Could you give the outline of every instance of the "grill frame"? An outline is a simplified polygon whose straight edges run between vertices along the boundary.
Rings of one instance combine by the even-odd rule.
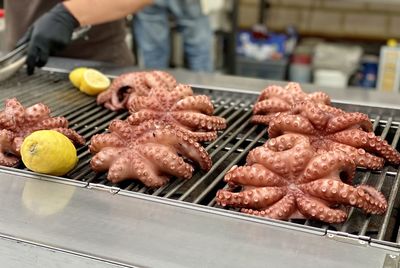
[[[266,129],[260,126],[251,126],[249,119],[251,112],[252,104],[258,96],[258,92],[243,92],[220,88],[206,87],[194,87],[195,92],[214,96],[213,100],[216,108],[216,114],[232,112],[228,118],[228,128],[220,134],[217,140],[205,146],[212,153],[214,165],[211,171],[203,175],[197,172],[191,180],[183,182],[176,180],[164,187],[152,192],[138,183],[131,183],[127,186],[115,185],[109,183],[105,178],[105,174],[84,180],[87,175],[91,173],[87,166],[89,154],[86,147],[79,148],[78,153],[80,160],[78,166],[67,176],[73,176],[74,180],[50,176],[43,176],[52,180],[59,180],[69,183],[76,183],[82,187],[105,190],[113,194],[120,194],[130,196],[143,195],[147,198],[161,200],[167,199],[172,201],[196,206],[200,205],[203,209],[222,210],[214,207],[213,199],[206,204],[202,204],[202,200],[218,189],[222,182],[224,173],[234,164],[242,163],[248,152],[256,146],[263,144],[266,139]],[[127,117],[127,112],[119,113],[111,112],[96,105],[94,99],[80,94],[72,93],[72,87],[67,81],[65,73],[51,73],[44,71],[38,74],[33,78],[25,78],[17,87],[22,90],[16,94],[24,105],[42,101],[51,107],[54,115],[62,115],[68,118],[72,127],[89,140],[93,134],[103,132],[111,119]],[[395,241],[384,240],[393,215],[399,208],[398,194],[400,183],[400,171],[387,165],[382,171],[366,172],[360,169],[357,170],[358,181],[376,183],[381,187],[389,180],[395,180],[389,196],[385,194],[389,202],[388,212],[383,216],[364,217],[357,210],[351,209],[349,219],[346,223],[338,227],[323,224],[308,220],[304,222],[295,221],[289,222],[282,222],[261,218],[261,222],[286,226],[297,230],[306,231],[312,230],[328,234],[349,236],[380,245],[400,249],[400,235],[397,221],[392,232],[398,231]],[[374,124],[374,130],[385,139],[389,134],[389,139],[394,140],[394,145],[399,148],[398,141],[400,137],[400,109],[396,110],[383,107],[373,107],[333,101],[335,105],[348,111],[355,111],[366,112],[370,114],[375,113],[371,120]],[[361,232],[354,234],[351,230],[353,216],[366,218],[362,225]],[[382,223],[376,237],[367,233],[369,224],[376,224],[377,217],[382,219]],[[260,218],[242,214],[232,210],[224,211],[232,215],[238,215],[260,222]],[[2,168],[16,173],[21,172],[36,175],[35,173],[14,168]],[[10,92],[3,89],[0,93],[0,98],[10,97]],[[180,189],[188,184],[189,188],[178,196],[174,195]],[[192,192],[199,191],[198,187],[204,184],[206,188],[193,197]],[[58,85],[51,88],[49,80]],[[219,175],[210,179],[221,168]],[[94,115],[94,119],[86,118],[90,115]],[[234,130],[237,125],[241,125],[238,129]],[[170,188],[167,194],[163,191]],[[87,110],[87,114],[79,115]],[[231,161],[227,164],[225,158]],[[42,99],[45,94],[47,99]],[[225,152],[220,156],[221,151]]]

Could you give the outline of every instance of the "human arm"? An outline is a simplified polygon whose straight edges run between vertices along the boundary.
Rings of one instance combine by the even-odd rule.
[[[122,18],[130,14],[135,13],[147,5],[151,4],[155,1],[153,0],[87,0],[71,0],[62,2],[64,5],[71,13],[77,20],[81,26],[98,24],[107,22]]]

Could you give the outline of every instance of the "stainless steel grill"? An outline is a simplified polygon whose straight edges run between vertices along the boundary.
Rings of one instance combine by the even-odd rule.
[[[195,88],[196,93],[206,94],[212,97],[215,108],[215,114],[227,118],[228,128],[224,131],[219,133],[218,139],[204,145],[211,156],[214,164],[211,170],[205,173],[199,171],[195,173],[192,179],[185,181],[173,179],[165,186],[155,190],[150,189],[135,181],[126,181],[116,185],[109,182],[106,178],[106,174],[95,174],[88,165],[91,157],[87,145],[78,149],[79,162],[75,169],[65,176],[71,179],[84,182],[91,186],[98,185],[114,191],[136,192],[208,206],[217,207],[214,197],[218,189],[224,188],[223,175],[234,165],[243,165],[248,152],[255,147],[262,145],[266,140],[267,136],[265,127],[252,125],[249,120],[251,113],[252,105],[257,98],[256,94],[244,93],[202,88]],[[64,116],[70,121],[70,126],[87,139],[87,143],[94,134],[105,132],[110,121],[117,118],[122,120],[128,116],[126,112],[118,113],[109,111],[96,105],[95,98],[81,94],[69,84],[66,74],[41,71],[30,78],[21,73],[0,85],[0,96],[2,100],[15,96],[25,105],[31,105],[38,102],[42,102],[49,106],[55,116]],[[348,235],[353,235],[368,241],[400,248],[399,215],[399,199],[398,195],[400,180],[399,169],[391,166],[385,166],[381,171],[367,171],[359,168],[356,174],[355,183],[364,183],[372,185],[382,191],[388,200],[389,204],[387,213],[382,216],[367,216],[356,209],[350,209],[348,219],[344,224],[336,225],[330,225],[310,220],[297,220],[293,222],[298,224],[320,228],[326,231]],[[348,111],[357,111],[368,113],[373,123],[375,133],[399,149],[400,127],[400,110],[340,103],[333,104]],[[25,169],[22,163],[17,169]]]

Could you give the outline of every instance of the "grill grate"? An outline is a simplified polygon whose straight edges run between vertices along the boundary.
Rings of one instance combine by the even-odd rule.
[[[216,115],[222,116],[227,119],[228,127],[225,131],[219,133],[217,140],[204,144],[214,163],[212,169],[206,173],[199,171],[195,173],[192,179],[185,181],[172,179],[169,184],[155,190],[150,189],[135,181],[125,181],[115,186],[106,179],[106,174],[96,174],[89,168],[90,155],[87,145],[92,135],[105,132],[110,121],[114,119],[124,119],[129,115],[125,112],[119,113],[109,111],[101,107],[97,106],[94,98],[81,94],[69,84],[66,74],[39,71],[32,77],[27,77],[21,73],[0,85],[0,98],[3,100],[14,96],[26,106],[39,102],[43,102],[51,108],[54,116],[62,115],[68,119],[71,127],[87,139],[86,145],[78,149],[79,162],[75,169],[65,176],[75,180],[117,187],[123,190],[131,191],[204,205],[217,207],[214,197],[217,191],[225,186],[223,179],[224,173],[234,165],[243,165],[248,152],[255,147],[262,145],[266,140],[267,136],[265,127],[252,125],[249,121],[252,106],[258,95],[198,88],[194,89],[196,93],[207,94],[212,98]],[[349,219],[343,224],[337,225],[330,225],[311,220],[294,220],[295,223],[321,228],[327,230],[334,230],[362,236],[368,236],[375,240],[388,242],[393,246],[400,247],[399,216],[399,195],[400,175],[399,170],[391,166],[386,166],[380,171],[367,171],[359,168],[356,173],[355,184],[364,183],[375,186],[384,193],[389,202],[388,211],[384,216],[366,216],[357,209],[349,209]],[[366,106],[343,104],[334,104],[348,111],[358,111],[368,113],[373,123],[375,133],[399,149],[400,127],[400,122],[397,115],[400,111]],[[16,168],[25,169],[22,164]]]

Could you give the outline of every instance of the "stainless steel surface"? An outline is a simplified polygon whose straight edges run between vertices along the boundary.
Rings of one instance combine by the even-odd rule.
[[[101,260],[81,256],[73,253],[55,249],[16,239],[0,236],[0,247],[1,267],[7,268],[20,267],[41,268],[46,267],[69,268],[73,267],[76,268],[84,268],[88,267],[95,268],[125,268],[125,265],[120,265]]]
[[[287,223],[269,221],[265,222],[254,217],[246,217],[236,213],[214,209],[205,209],[200,206],[178,202],[174,202],[136,193],[132,196],[128,196],[72,186],[59,183],[26,177],[22,175],[3,172],[1,176],[0,200],[2,205],[0,209],[0,233],[37,243],[43,243],[57,249],[87,255],[93,258],[102,258],[106,256],[109,262],[117,262],[142,267],[263,267],[268,263],[269,267],[316,267],[383,267],[387,254],[399,257],[399,252],[373,247],[355,238],[354,243],[348,243],[352,239],[340,240],[334,235],[322,233],[317,230],[307,229],[297,232]],[[15,256],[21,256],[24,252],[16,251]]]
[[[115,185],[108,182],[105,174],[96,174],[89,169],[90,155],[86,146],[78,149],[79,163],[75,169],[67,175],[69,180],[49,176],[47,180],[61,180],[78,186],[110,192],[116,196],[124,196],[126,203],[135,202],[128,198],[153,200],[177,207],[183,200],[185,204],[191,203],[189,210],[195,208],[208,213],[221,213],[232,220],[240,218],[247,222],[256,219],[249,216],[240,216],[236,213],[221,209],[215,206],[214,196],[217,190],[224,187],[223,175],[233,164],[243,164],[247,153],[253,148],[262,144],[266,138],[266,128],[251,125],[249,121],[252,105],[257,97],[258,92],[214,87],[212,89],[203,86],[195,88],[196,93],[205,93],[211,97],[216,108],[216,114],[225,117],[228,122],[228,128],[219,134],[219,138],[213,142],[204,144],[212,157],[214,164],[212,169],[206,173],[197,172],[192,179],[187,181],[173,180],[166,186],[156,190],[148,189],[138,182],[130,181]],[[357,171],[355,183],[363,182],[378,187],[389,200],[388,212],[382,216],[366,216],[357,210],[351,210],[349,220],[341,225],[330,225],[312,221],[296,221],[292,223],[278,222],[259,218],[256,222],[262,226],[278,226],[306,232],[312,230],[320,235],[329,234],[328,238],[338,241],[355,241],[356,244],[361,243],[374,245],[374,248],[386,248],[397,251],[400,247],[398,235],[400,221],[398,216],[399,204],[399,169],[387,165],[382,171],[368,172],[361,169]],[[25,106],[41,101],[50,106],[54,115],[64,115],[70,122],[72,127],[89,140],[92,135],[105,131],[110,121],[115,118],[126,118],[126,113],[114,113],[97,106],[94,98],[82,94],[71,86],[66,74],[42,72],[38,72],[32,77],[27,77],[22,73],[5,83],[0,84],[0,99],[16,96]],[[368,113],[374,124],[374,132],[397,148],[400,135],[400,109],[384,109],[385,103],[380,103],[380,108],[367,105],[357,105],[340,102],[334,104],[348,111],[359,111]],[[97,210],[96,204],[92,200],[86,211],[81,213],[92,213],[91,210]],[[50,237],[40,234],[37,238],[52,241]],[[258,243],[270,243],[256,235]],[[305,240],[306,248],[310,248],[312,240]],[[21,165],[18,169],[11,169],[24,175],[20,170],[25,168]],[[286,241],[279,241],[272,237],[274,243],[286,243]],[[92,198],[92,192],[98,193],[100,191],[90,191],[87,198]],[[124,217],[121,209],[116,218]],[[135,211],[129,210],[124,212],[136,215]],[[108,229],[100,234],[112,233]],[[88,230],[78,229],[77,234]],[[123,232],[119,228],[116,233]],[[7,173],[10,169],[4,169]],[[142,219],[148,222],[146,217]],[[199,207],[192,204],[199,204]]]

